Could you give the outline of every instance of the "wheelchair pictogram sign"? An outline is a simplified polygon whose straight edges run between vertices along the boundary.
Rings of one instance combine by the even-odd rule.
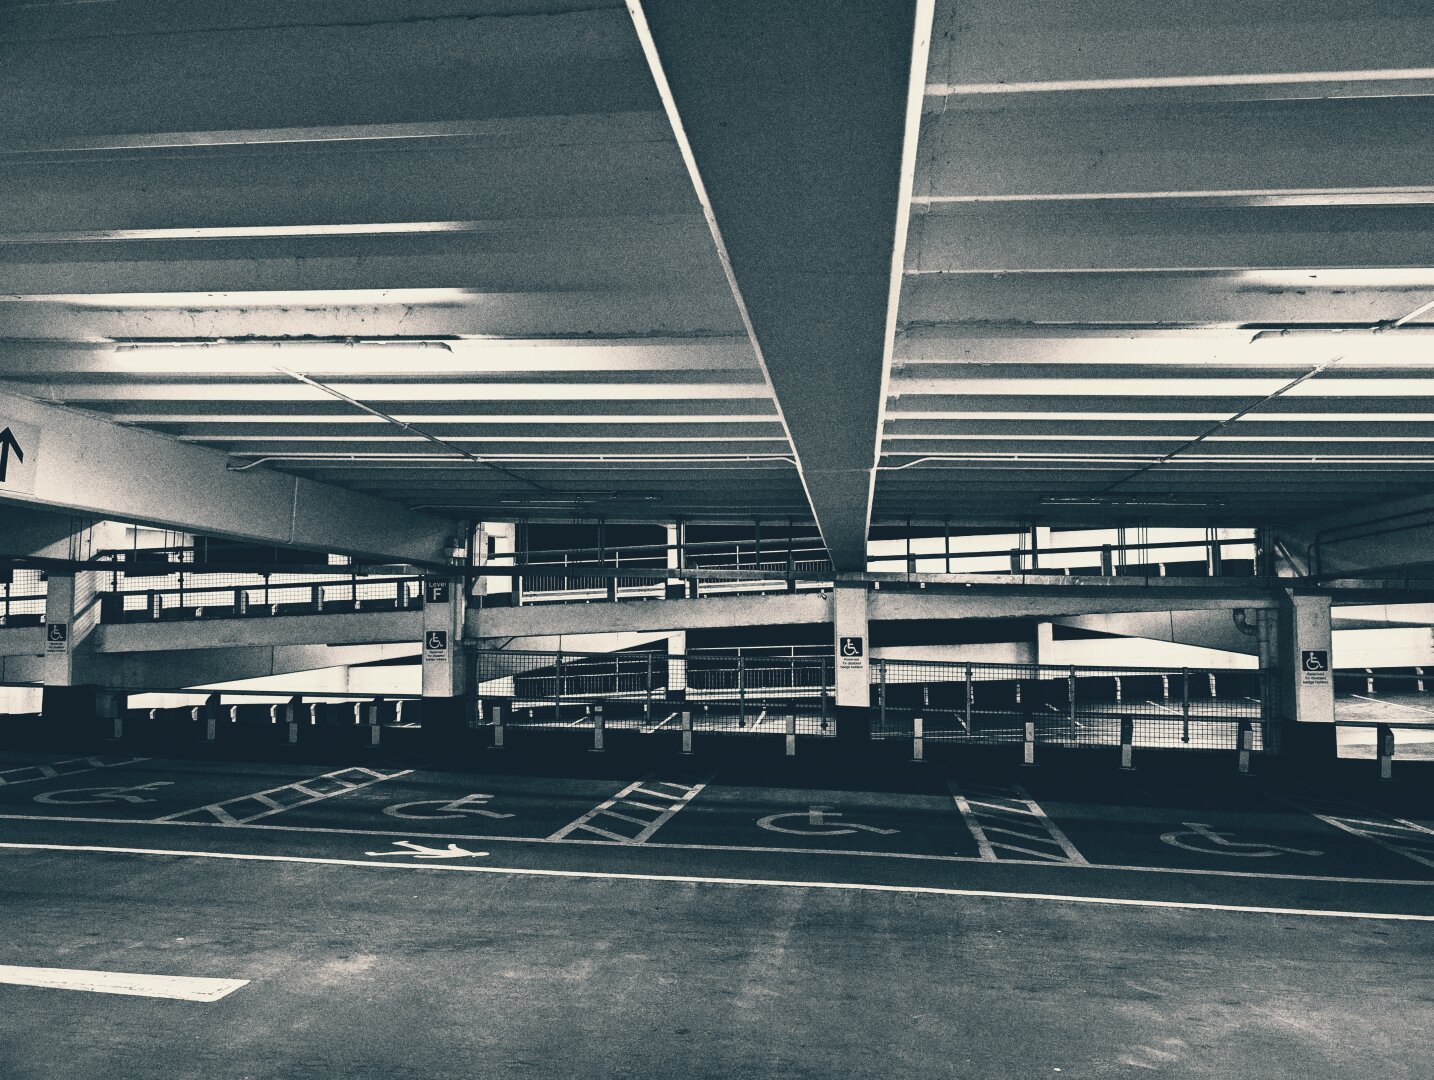
[[[811,836],[833,836],[848,835],[860,832],[868,832],[881,835],[893,835],[899,831],[854,822],[836,821],[843,815],[828,806],[814,805],[804,812],[793,812],[769,815],[758,820],[758,826],[768,830],[792,835]],[[784,826],[776,823],[786,819],[801,819],[805,826]]]
[[[1221,855],[1239,857],[1271,857],[1284,854],[1319,856],[1324,852],[1317,850],[1301,849],[1260,842],[1243,842],[1230,839],[1234,834],[1227,831],[1216,830],[1204,823],[1184,822],[1185,829],[1161,834],[1161,841],[1175,847],[1203,854]]]

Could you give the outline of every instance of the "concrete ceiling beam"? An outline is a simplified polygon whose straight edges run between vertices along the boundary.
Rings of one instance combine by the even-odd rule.
[[[782,411],[816,520],[837,570],[864,569],[870,501],[890,339],[888,317],[907,222],[902,176],[909,191],[931,3],[849,0],[774,5],[760,0],[730,0],[697,6],[677,0],[646,0],[629,5],[710,219],[730,280]]]
[[[0,418],[8,425],[23,425],[27,459],[22,473],[14,461],[0,497],[23,505],[72,511],[117,520],[311,550],[432,565],[448,563],[447,549],[458,532],[457,522],[410,512],[400,505],[263,470],[240,473],[228,472],[223,455],[72,411],[0,391]]]

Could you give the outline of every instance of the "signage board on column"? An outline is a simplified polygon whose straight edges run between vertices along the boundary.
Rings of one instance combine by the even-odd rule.
[[[838,643],[838,665],[840,670],[863,670],[866,662],[863,637],[857,636],[841,636]]]
[[[1329,684],[1330,676],[1329,650],[1301,650],[1300,677],[1301,684],[1307,686],[1324,686]]]
[[[39,430],[33,426],[6,419],[0,415],[0,494],[11,492],[33,493],[35,489],[38,455]]]
[[[446,581],[436,580],[425,581],[425,604],[446,604],[450,602],[450,583]]]
[[[46,654],[63,654],[67,652],[69,647],[69,624],[65,622],[56,622],[47,624],[46,631]]]
[[[449,658],[449,636],[446,630],[426,630],[424,644],[424,660],[430,662],[446,662]]]

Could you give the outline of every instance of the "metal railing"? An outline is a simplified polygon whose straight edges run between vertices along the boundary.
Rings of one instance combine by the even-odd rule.
[[[1265,673],[1249,670],[1103,668],[874,659],[869,663],[871,731],[875,738],[912,739],[920,717],[925,740],[974,745],[1011,743],[1034,742],[1073,747],[1121,745],[1124,732],[1134,746],[1197,750],[1238,750],[1241,728],[1254,727],[1253,750],[1267,747]],[[705,654],[676,657],[657,652],[590,654],[479,651],[476,658],[476,686],[489,723],[496,705],[507,726],[553,729],[615,728],[642,731],[674,730],[685,712],[696,730],[749,734],[833,735],[835,662],[831,654],[778,656]]]
[[[421,580],[415,577],[371,578],[337,575],[316,580],[310,575],[180,574],[174,586],[152,587],[153,578],[140,579],[138,588],[132,578],[123,582],[126,588],[101,593],[101,620],[107,623],[206,618],[229,618],[265,615],[298,615],[361,611],[413,610],[422,606]]]

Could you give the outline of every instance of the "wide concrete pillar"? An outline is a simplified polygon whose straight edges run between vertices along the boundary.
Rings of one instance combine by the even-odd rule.
[[[92,572],[81,572],[73,575],[51,575],[48,580],[46,603],[45,652],[42,664],[44,688],[42,696],[42,722],[47,736],[65,743],[81,741],[93,732],[96,719],[96,688],[91,683],[86,663],[86,641],[99,622],[99,575]]]
[[[868,588],[865,582],[848,582],[838,581],[832,595],[832,620],[834,631],[835,665],[835,707],[836,733],[839,740],[848,744],[864,744],[870,740],[870,653],[868,627]]]
[[[677,631],[666,635],[666,642],[668,663],[667,667],[666,700],[670,702],[679,703],[685,702],[687,697],[687,631]]]
[[[1286,590],[1282,595],[1278,624],[1279,678],[1280,688],[1278,714],[1281,720],[1282,751],[1294,757],[1315,762],[1332,762],[1337,756],[1334,716],[1333,658],[1330,597],[1298,594]]]
[[[466,607],[463,578],[429,576],[424,581],[422,676],[422,723],[425,736],[431,741],[445,743],[453,740],[464,725],[467,682],[462,646]]]

